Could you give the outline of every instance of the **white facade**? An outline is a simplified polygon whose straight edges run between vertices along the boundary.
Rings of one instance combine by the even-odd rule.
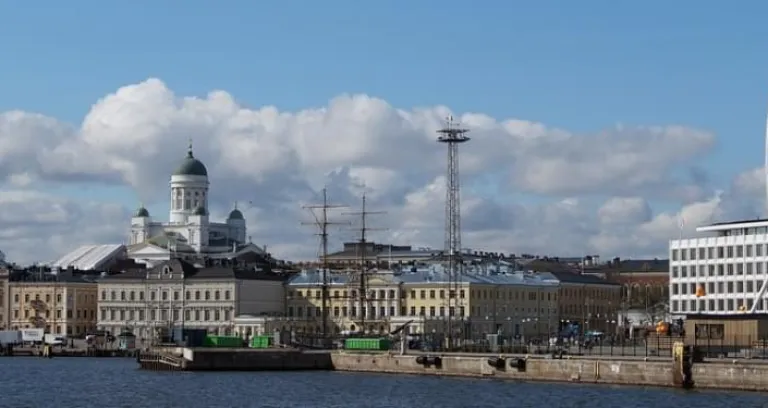
[[[181,253],[203,257],[216,254],[237,252],[246,246],[255,251],[263,253],[262,249],[246,242],[246,223],[241,212],[235,207],[224,222],[211,222],[208,211],[209,183],[207,171],[203,163],[193,157],[191,145],[187,155],[170,179],[170,213],[168,222],[154,220],[143,206],[138,209],[131,221],[128,256],[140,262],[151,265],[170,259],[172,252]]]
[[[98,327],[116,334],[125,329],[129,329],[141,339],[150,340],[159,336],[162,331],[171,327],[206,328],[210,333],[233,334],[235,316],[242,314],[279,316],[283,314],[285,300],[282,281],[278,279],[259,279],[255,271],[251,277],[239,278],[232,268],[217,267],[201,269],[186,267],[179,261],[172,261],[148,271],[137,271],[105,278],[99,281]]]
[[[707,235],[698,238],[675,240],[670,241],[670,313],[675,314],[734,314],[747,312],[768,313],[768,301],[765,296],[768,282],[768,220],[749,220],[723,224],[716,224],[698,228],[697,231]]]

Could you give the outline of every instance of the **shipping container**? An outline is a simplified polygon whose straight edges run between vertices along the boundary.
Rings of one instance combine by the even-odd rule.
[[[391,345],[390,340],[386,338],[349,338],[345,340],[344,348],[351,350],[374,350],[378,351],[389,350]]]
[[[202,347],[206,345],[207,329],[181,328],[175,328],[173,331],[173,338],[175,343],[187,347]]]
[[[250,347],[253,348],[268,348],[272,345],[273,337],[271,336],[253,336],[251,340]]]
[[[22,335],[20,331],[16,330],[4,330],[0,332],[0,345],[4,346],[7,345],[13,345],[18,344],[22,342]]]
[[[243,347],[243,339],[237,336],[216,336],[210,335],[206,337],[205,346],[212,347],[237,348]]]
[[[44,328],[29,328],[21,330],[22,341],[26,343],[27,342],[42,342],[44,338]]]

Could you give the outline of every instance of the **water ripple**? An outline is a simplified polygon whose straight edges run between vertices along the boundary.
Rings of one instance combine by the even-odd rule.
[[[667,389],[569,384],[526,383],[470,379],[322,372],[236,373],[164,373],[139,371],[133,360],[72,358],[45,359],[16,357],[0,359],[0,408],[12,408],[54,406],[58,408],[188,407],[331,408],[399,408],[403,407],[434,408],[498,407],[597,408],[659,408],[674,407],[719,408],[733,406],[744,408],[768,408],[768,394],[702,391],[687,391]]]

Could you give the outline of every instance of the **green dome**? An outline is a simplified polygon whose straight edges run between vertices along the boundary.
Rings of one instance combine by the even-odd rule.
[[[204,216],[208,215],[206,209],[202,206],[198,206],[195,210],[193,214],[193,215],[200,216]]]
[[[134,217],[148,217],[150,216],[148,211],[145,207],[141,206],[135,213]]]
[[[233,220],[242,220],[245,218],[244,217],[241,211],[236,208],[229,213],[228,219]]]
[[[187,155],[173,174],[174,175],[183,175],[204,176],[208,177],[207,169],[204,164],[193,156],[192,148],[190,144],[190,146]]]

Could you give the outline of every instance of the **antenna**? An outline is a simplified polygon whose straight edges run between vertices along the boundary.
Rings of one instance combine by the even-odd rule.
[[[470,130],[462,128],[449,116],[446,121],[445,126],[437,131],[440,136],[436,139],[440,143],[447,144],[448,149],[446,183],[445,224],[445,239],[444,256],[447,256],[448,282],[448,306],[449,310],[447,324],[449,347],[453,347],[453,318],[460,313],[459,281],[462,273],[461,269],[463,265],[461,252],[460,188],[458,145],[471,140],[465,134]]]
[[[328,254],[328,227],[332,225],[346,225],[349,223],[333,222],[329,221],[328,216],[328,210],[338,208],[345,208],[348,206],[328,204],[327,188],[323,188],[322,192],[323,200],[322,204],[302,206],[302,208],[310,211],[315,219],[313,222],[303,222],[302,225],[311,225],[317,227],[319,231],[317,234],[321,240],[321,262],[323,266],[322,279],[322,328],[323,340],[327,342],[328,336],[328,307],[329,295],[328,290],[329,282],[328,278],[329,270],[327,258]],[[320,210],[318,215],[316,210]]]
[[[361,329],[365,332],[365,322],[367,302],[367,271],[368,267],[367,256],[367,232],[372,231],[378,231],[387,230],[384,228],[372,228],[367,226],[367,217],[370,215],[380,215],[386,213],[382,211],[368,211],[366,205],[367,201],[365,193],[363,193],[361,211],[344,213],[346,215],[360,216],[361,221],[361,225],[358,231],[360,231],[360,240],[357,249],[360,260],[359,283],[359,309],[361,314],[360,325]]]

